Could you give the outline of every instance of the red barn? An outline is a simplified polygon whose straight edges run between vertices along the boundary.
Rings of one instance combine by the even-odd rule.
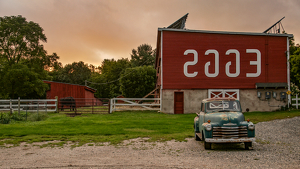
[[[50,85],[50,90],[47,91],[46,96],[47,99],[55,99],[56,95],[59,99],[66,97],[72,97],[76,99],[76,103],[79,103],[76,105],[85,105],[93,103],[99,105],[100,103],[100,101],[96,98],[95,98],[94,94],[96,91],[97,90],[90,87],[81,85],[73,84],[59,82],[49,81],[45,81],[44,79],[44,83],[46,83]]]
[[[157,81],[156,85],[160,86],[161,108],[161,112],[172,113],[194,113],[200,111],[200,101],[205,98],[220,97],[234,97],[239,99],[242,105],[243,111],[271,111],[286,106],[289,101],[289,95],[286,94],[290,87],[289,70],[289,38],[294,35],[288,34],[280,34],[229,32],[192,30],[167,28],[158,28],[156,62],[155,67],[157,71]]]

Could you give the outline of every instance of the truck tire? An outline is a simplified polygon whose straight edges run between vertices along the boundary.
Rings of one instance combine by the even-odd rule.
[[[206,150],[210,150],[211,148],[211,143],[209,143],[205,141],[204,142],[204,147]]]
[[[198,131],[197,133],[196,128],[196,124],[194,124],[193,128],[194,126],[194,133],[196,142],[197,141],[201,141],[201,139],[195,134],[198,133],[200,132]]]
[[[211,143],[209,143],[205,141],[205,138],[202,132],[202,136],[204,143],[204,147],[206,150],[210,150],[211,148]]]
[[[245,146],[245,149],[248,150],[249,150],[249,147],[252,147],[252,142],[244,142]]]
[[[201,141],[201,140],[196,134],[197,132],[195,130],[195,140],[197,141]]]

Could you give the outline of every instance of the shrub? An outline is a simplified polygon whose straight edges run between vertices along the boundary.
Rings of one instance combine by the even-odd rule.
[[[30,121],[42,121],[48,118],[48,114],[47,113],[43,113],[39,112],[40,113],[32,113],[28,116],[27,120]]]
[[[9,113],[2,113],[1,111],[0,119],[0,123],[3,124],[9,124],[11,119],[9,115]]]

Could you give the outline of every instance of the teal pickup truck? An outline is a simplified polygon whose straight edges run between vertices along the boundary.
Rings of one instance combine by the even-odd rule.
[[[252,142],[255,141],[255,127],[253,123],[248,120],[246,122],[241,108],[240,103],[237,99],[233,98],[211,98],[202,100],[201,105],[201,110],[194,119],[194,123],[195,139],[198,141],[203,140],[205,149],[211,149],[211,143],[244,143],[245,149],[249,149],[249,147],[252,147]]]

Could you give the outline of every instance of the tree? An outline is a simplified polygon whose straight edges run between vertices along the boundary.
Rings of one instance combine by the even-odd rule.
[[[300,45],[298,44],[295,45],[294,38],[290,38],[289,40],[289,44],[290,60],[290,79],[293,84],[294,87],[300,85]]]
[[[95,94],[94,95],[99,98],[110,98],[110,85],[111,84],[107,83],[106,77],[102,74],[96,73],[94,73],[89,80],[91,82],[93,82],[89,84],[89,86],[95,89],[97,89]]]
[[[93,74],[92,79],[88,80],[97,84],[91,84],[90,86],[98,90],[95,94],[97,97],[108,98],[117,97],[115,96],[121,95],[120,88],[120,82],[119,84],[120,77],[122,73],[126,68],[130,67],[130,61],[126,58],[127,59],[123,58],[118,60],[110,59],[105,59],[102,63],[99,69],[101,73],[97,74]]]
[[[40,44],[40,41],[45,42],[47,41],[47,39],[43,32],[43,30],[38,24],[31,21],[27,23],[26,18],[20,16],[10,16],[0,17],[0,58],[2,58],[10,65],[18,63],[23,59],[30,60],[42,57],[46,55],[46,51],[44,49],[42,44]]]
[[[290,70],[291,74],[290,73],[291,82],[292,82],[297,86],[299,86],[300,84],[300,47],[298,43],[297,45],[292,47],[293,51],[293,53],[291,53],[290,58],[290,62],[291,66]]]
[[[12,98],[19,98],[17,97],[29,98],[33,95],[42,96],[44,95],[46,90],[48,89],[48,85],[38,78],[38,74],[30,70],[26,65],[20,64],[13,64],[13,65],[5,67],[5,72],[6,72],[2,78],[2,86],[6,91],[7,92],[9,97]]]
[[[152,50],[152,49],[151,45],[145,44],[141,44],[143,45],[138,46],[137,51],[136,49],[132,49],[131,57],[131,61],[132,67],[134,67],[146,65],[150,65],[154,67],[155,58],[156,54],[156,50]]]
[[[48,56],[41,42],[46,42],[47,40],[42,28],[38,24],[31,21],[27,23],[26,18],[20,16],[6,16],[0,18],[0,82],[1,84],[0,97],[5,98],[15,98],[19,96],[25,97],[40,97],[45,94],[45,90],[49,87],[43,83],[41,79],[46,79],[50,78],[47,71],[44,70],[46,65],[50,66],[53,61],[57,61],[58,57],[51,57],[52,55]]]
[[[52,80],[60,82],[70,83],[84,85],[86,80],[90,79],[91,75],[91,71],[88,64],[83,63],[85,62],[80,61],[78,62],[73,62],[72,64],[68,64],[63,67],[56,66],[59,68],[51,73],[53,76]]]
[[[155,88],[156,78],[156,70],[152,67],[154,66],[147,65],[149,66],[143,66],[131,68],[127,68],[123,74],[122,75],[120,81],[120,92],[121,90],[123,96],[130,98],[140,98],[144,96],[150,92]]]

